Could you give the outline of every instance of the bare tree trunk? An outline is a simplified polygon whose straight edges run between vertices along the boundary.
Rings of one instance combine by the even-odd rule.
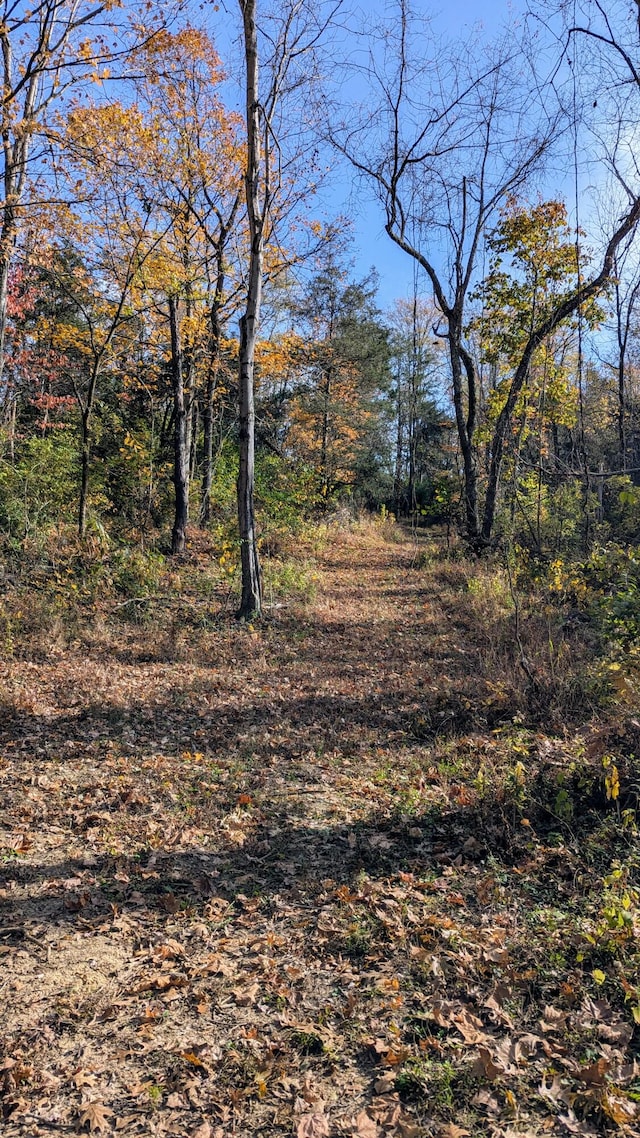
[[[408,489],[409,511],[413,525],[417,525],[418,515],[416,486],[418,395],[417,391],[418,379],[417,306],[417,283],[414,275],[414,282],[412,312],[412,334],[410,376],[409,429],[409,484]]]
[[[401,375],[400,368],[398,368],[397,385],[397,422],[395,468],[394,487],[394,500],[396,520],[399,521],[402,514],[402,460],[404,444],[404,419],[401,386]]]
[[[298,100],[305,84],[317,74],[315,62],[303,67],[302,57],[313,53],[323,33],[341,4],[341,0],[331,0],[327,14],[318,19],[318,14],[325,6],[322,2],[311,5],[311,0],[288,0],[270,9],[280,29],[269,37],[270,69],[264,91],[259,90],[259,63],[257,17],[257,0],[238,0],[243,22],[243,39],[246,73],[246,106],[247,152],[245,179],[245,194],[250,237],[250,250],[246,306],[240,322],[239,379],[239,453],[238,510],[241,551],[242,593],[238,615],[243,618],[260,615],[262,607],[262,587],[254,508],[255,421],[254,386],[254,358],[260,318],[266,219],[275,220],[273,205],[282,188],[282,165],[276,160],[272,166],[272,151],[280,153],[282,139],[274,140],[277,120],[276,111],[283,95],[295,93]],[[303,125],[307,108],[299,103],[296,130]]]
[[[186,421],[186,435],[185,446],[187,458],[188,483],[187,490],[188,497],[192,466],[192,457],[194,442],[194,435],[197,431],[196,405],[195,390],[196,386],[194,352],[190,330],[181,342],[182,371]],[[187,279],[185,289],[185,310],[186,326],[188,330],[193,312],[193,292],[191,280]],[[188,248],[185,260],[185,269],[189,269],[189,255]]]
[[[211,519],[211,492],[213,473],[213,435],[214,401],[221,358],[222,326],[221,316],[224,304],[226,277],[226,248],[229,235],[233,228],[240,205],[241,196],[238,192],[225,221],[218,213],[220,227],[217,239],[213,246],[216,275],[214,292],[210,310],[210,336],[208,369],[202,410],[204,446],[200,509],[200,525],[206,525]]]
[[[5,224],[0,235],[0,389],[2,393],[2,402],[4,403],[7,397],[7,390],[4,381],[5,349],[8,297],[8,290],[9,274],[14,241],[13,222],[9,223],[5,217]]]
[[[615,297],[616,334],[618,353],[616,368],[618,405],[617,423],[618,431],[619,470],[626,472],[629,462],[628,448],[629,444],[628,435],[629,404],[628,399],[628,373],[627,364],[629,343],[632,327],[636,314],[638,297],[640,293],[640,273],[636,270],[630,286],[623,293],[620,282],[623,275],[630,247],[628,244],[620,259],[616,258],[614,271],[616,279],[614,296]]]
[[[80,538],[84,538],[86,531],[87,509],[89,485],[89,477],[91,450],[91,428],[92,408],[86,407],[81,414],[81,476],[79,498],[78,523],[78,531]]]
[[[622,472],[626,471],[627,461],[626,396],[626,351],[636,289],[631,294],[626,314],[623,313],[623,303],[618,280],[615,289],[616,329],[618,349],[617,376],[618,400],[618,429],[619,451],[619,465]],[[618,276],[618,268],[616,264],[616,272]]]
[[[463,345],[464,309],[465,298],[485,217],[481,212],[476,222],[472,251],[465,271],[460,258],[457,262],[457,279],[456,294],[452,305],[447,302],[441,281],[432,264],[407,238],[404,231],[404,217],[395,180],[387,199],[388,220],[385,227],[390,238],[425,270],[432,284],[436,301],[447,325],[446,336],[449,346],[456,425],[463,463],[466,534],[473,547],[477,546],[480,539],[480,521],[478,501],[478,482],[476,449],[474,438],[477,417],[478,385],[476,370],[472,357]],[[359,166],[369,173],[366,167]],[[377,181],[379,175],[373,174]]]
[[[325,500],[328,496],[329,490],[328,465],[329,429],[330,406],[332,379],[332,370],[329,365],[325,374],[325,379],[323,395],[323,407],[321,431],[321,443],[320,466],[322,486],[322,493]]]
[[[254,502],[255,464],[255,425],[254,372],[255,350],[260,314],[263,273],[265,202],[261,202],[261,119],[258,82],[259,63],[256,18],[256,0],[239,0],[243,20],[246,73],[247,155],[245,187],[251,241],[246,309],[240,321],[239,378],[239,473],[237,485],[242,587],[239,617],[246,618],[260,615],[262,606],[262,584],[256,530]],[[269,199],[268,163],[265,168],[264,198]]]
[[[209,361],[202,412],[203,426],[203,467],[200,512],[200,525],[205,525],[211,520],[211,491],[213,471],[213,420],[215,391],[220,358],[220,340],[221,336],[219,316],[215,301],[210,314],[211,334]]]
[[[626,419],[626,372],[624,355],[621,353],[619,357],[618,366],[618,427],[619,449],[619,462],[621,471],[626,472],[627,458]]]
[[[215,390],[215,376],[211,366],[206,381],[204,400],[202,412],[203,426],[203,468],[200,513],[200,524],[203,526],[207,525],[211,518],[211,495],[213,464],[213,406]]]
[[[194,397],[190,403],[189,414],[190,423],[189,434],[189,476],[190,484],[194,481],[196,473],[198,452],[198,439],[200,427],[200,406],[198,400]]]
[[[171,345],[171,371],[174,405],[174,466],[175,510],[171,549],[173,554],[183,553],[186,545],[186,529],[188,521],[189,485],[188,415],[185,398],[182,351],[180,335],[177,298],[173,295],[169,300],[169,310]]]
[[[475,429],[476,407],[476,379],[472,361],[468,360],[467,373],[468,380],[466,407],[463,372],[463,350],[460,343],[461,330],[458,326],[454,313],[450,309],[448,340],[453,386],[453,398],[457,430],[463,464],[464,478],[464,498],[466,529],[467,536],[473,545],[477,544],[480,528],[479,520],[478,495],[477,457],[473,436]]]
[[[251,345],[253,320],[248,312],[241,320],[240,352],[241,356],[239,427],[240,457],[238,483],[238,508],[241,555],[242,590],[239,616],[245,618],[261,615],[262,588],[255,519],[254,496],[255,470],[255,412],[253,382],[253,360],[249,365],[248,360],[253,353]]]
[[[416,484],[416,427],[415,404],[414,392],[412,390],[409,416],[408,429],[408,447],[409,457],[408,480],[408,509],[410,517],[415,524],[417,509]]]

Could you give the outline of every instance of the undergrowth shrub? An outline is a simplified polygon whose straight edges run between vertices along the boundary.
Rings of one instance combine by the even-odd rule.
[[[586,592],[578,566],[562,562],[568,592],[557,590],[559,560],[545,566],[520,547],[479,560],[458,554],[452,559],[442,547],[439,553],[430,547],[417,562],[418,570],[426,574],[425,591],[437,594],[445,623],[450,611],[458,627],[464,628],[468,658],[475,681],[484,689],[475,693],[472,709],[464,713],[452,703],[449,709],[441,682],[436,700],[441,704],[430,709],[426,717],[430,732],[438,719],[452,732],[468,730],[471,723],[492,728],[523,715],[529,724],[560,731],[564,724],[583,720],[611,701],[611,655],[600,657],[594,651],[594,641],[599,636],[586,608],[578,612],[574,600],[576,585]]]
[[[547,575],[549,594],[561,603],[572,605],[592,619],[603,639],[626,648],[640,641],[640,547],[623,547],[613,542],[595,549],[585,561],[579,562],[558,558],[550,563]]]
[[[21,444],[14,462],[4,459],[0,463],[0,528],[6,536],[21,540],[54,525],[72,521],[77,508],[78,482],[78,449],[75,437],[64,430],[44,437],[33,437]]]
[[[613,531],[620,541],[636,544],[640,541],[640,486],[634,485],[629,474],[615,476],[606,480],[604,486],[604,504],[606,515],[612,527]]]
[[[286,464],[273,454],[260,453],[256,463],[256,497],[258,506],[261,547],[268,554],[277,555],[290,553],[296,538],[304,533],[308,526],[309,519],[322,503],[317,486],[317,477],[311,468]]]
[[[592,645],[597,658],[594,674],[598,677],[603,694],[606,689],[610,699],[637,706],[640,702],[640,547],[623,547],[613,542],[595,549],[584,562],[576,563],[558,558],[549,565],[547,581],[550,597],[569,610],[570,617],[584,623],[592,632]]]
[[[125,547],[115,552],[111,564],[111,579],[115,592],[119,595],[132,598],[145,598],[158,590],[165,569],[166,558],[158,552]]]
[[[316,596],[319,577],[312,561],[306,560],[299,561],[291,559],[285,560],[268,558],[263,562],[264,595],[267,602],[276,599],[288,598],[307,603],[312,601]]]

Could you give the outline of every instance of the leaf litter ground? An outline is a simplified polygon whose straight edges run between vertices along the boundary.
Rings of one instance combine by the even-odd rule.
[[[395,1138],[640,1133],[634,891],[604,882],[611,817],[585,835],[547,810],[523,812],[522,782],[568,766],[577,747],[611,743],[606,724],[524,731],[505,694],[513,677],[490,678],[491,635],[461,590],[464,570],[438,561],[425,570],[410,540],[388,543],[375,528],[335,536],[319,565],[320,590],[314,604],[280,611],[258,628],[238,626],[229,617],[170,659],[148,629],[123,625],[39,659],[12,659],[1,666],[6,699],[1,726],[0,1093],[6,1138],[58,1132],[143,1135]],[[505,760],[505,775],[487,787],[487,774]]]

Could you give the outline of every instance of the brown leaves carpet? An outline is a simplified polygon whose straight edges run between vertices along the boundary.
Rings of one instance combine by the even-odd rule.
[[[281,608],[254,630],[226,618],[171,659],[154,648],[152,632],[124,626],[40,660],[12,659],[1,664],[0,791],[0,1104],[6,1138],[40,1134],[169,1135],[211,1138],[258,1136],[393,1138],[636,1133],[634,1021],[628,1010],[576,972],[574,958],[566,959],[561,910],[572,882],[571,854],[548,848],[534,836],[523,855],[499,860],[499,817],[477,831],[473,786],[456,773],[451,739],[458,755],[494,745],[490,731],[483,743],[460,715],[443,744],[423,724],[448,684],[470,702],[483,696],[482,646],[443,578],[418,572],[411,542],[389,544],[369,530],[335,538],[322,558],[320,596],[304,609]]]

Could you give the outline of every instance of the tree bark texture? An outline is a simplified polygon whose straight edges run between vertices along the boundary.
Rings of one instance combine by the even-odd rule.
[[[90,463],[91,451],[91,414],[92,408],[88,407],[81,413],[81,474],[78,517],[78,531],[80,538],[84,538],[86,531]]]
[[[223,300],[225,281],[224,255],[227,233],[226,227],[221,227],[220,237],[216,251],[217,267],[217,275],[215,293],[210,312],[210,342],[208,367],[202,411],[204,446],[200,510],[200,524],[207,525],[211,518],[211,493],[213,473],[213,437],[214,401],[220,364],[221,342],[222,335],[220,313]],[[235,217],[237,201],[230,217]]]
[[[169,300],[169,309],[171,348],[171,375],[174,405],[174,469],[175,509],[171,548],[173,554],[183,553],[186,546],[186,529],[188,522],[189,498],[189,449],[188,414],[185,397],[182,349],[181,344],[177,298],[173,295]]]
[[[247,159],[245,187],[251,241],[246,309],[240,321],[239,375],[239,473],[237,486],[242,588],[239,617],[246,619],[260,615],[262,606],[262,583],[256,530],[254,500],[255,466],[255,420],[254,375],[255,350],[260,316],[263,270],[265,211],[261,196],[262,168],[261,143],[261,122],[258,81],[259,69],[256,17],[256,0],[239,0],[243,21],[246,71]],[[268,197],[268,183],[263,188],[263,197]]]

